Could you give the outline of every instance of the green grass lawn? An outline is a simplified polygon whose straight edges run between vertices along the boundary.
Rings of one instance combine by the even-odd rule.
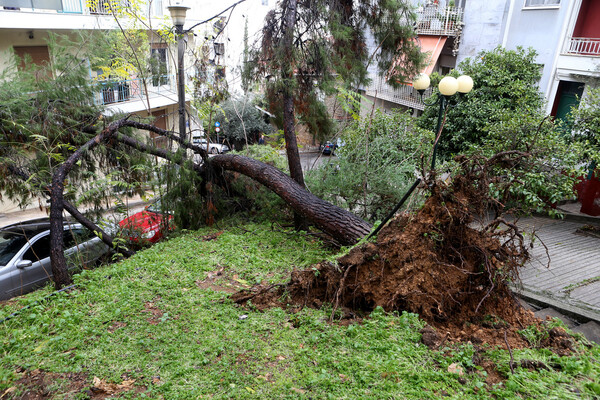
[[[51,399],[84,399],[102,395],[114,398],[189,399],[203,398],[260,399],[288,398],[337,399],[468,399],[504,398],[563,399],[599,398],[600,394],[600,349],[578,342],[576,354],[562,358],[547,350],[513,350],[515,360],[528,359],[543,362],[549,369],[531,370],[516,366],[513,374],[509,367],[510,356],[507,351],[488,348],[478,354],[494,364],[503,381],[490,384],[486,371],[473,362],[474,346],[467,344],[431,351],[420,342],[420,328],[425,324],[414,314],[390,314],[377,310],[361,322],[347,326],[327,321],[332,311],[307,309],[294,313],[278,308],[262,312],[233,305],[228,293],[200,287],[211,272],[222,270],[221,287],[231,283],[233,288],[261,282],[284,282],[292,268],[303,268],[334,255],[315,239],[291,232],[273,231],[271,223],[244,223],[232,219],[219,227],[185,233],[137,254],[131,259],[82,273],[75,277],[77,289],[69,293],[61,293],[39,303],[34,303],[53,291],[48,287],[0,306],[0,319],[27,305],[34,305],[0,325],[0,398],[20,398],[27,389],[24,378],[46,374],[43,389]],[[98,382],[122,385],[113,391],[98,392]],[[448,371],[451,364],[458,365],[464,376]]]

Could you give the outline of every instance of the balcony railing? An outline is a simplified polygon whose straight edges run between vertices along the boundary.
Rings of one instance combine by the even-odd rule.
[[[396,89],[387,84],[383,78],[378,76],[373,79],[371,85],[366,89],[365,94],[372,97],[419,110],[424,110],[424,105],[418,93],[412,86],[404,85]],[[430,98],[432,91],[431,87],[424,92],[423,99]]]
[[[96,104],[105,105],[127,101],[132,99],[141,98],[143,92],[140,79],[129,79],[131,80],[111,81],[106,81],[100,82],[100,89],[96,96]]]
[[[600,38],[590,38],[576,37],[572,37],[569,41],[569,46],[567,52],[568,54],[585,55],[593,55],[600,56]]]
[[[150,98],[168,94],[176,93],[175,83],[176,85],[175,77],[168,75],[150,77],[147,81],[147,85],[148,92],[144,91],[144,86],[140,78],[124,80],[107,80],[98,82],[99,88],[95,97],[95,103],[101,105],[107,105],[124,102],[132,100],[143,100],[147,94]]]
[[[107,15],[111,14],[111,8],[118,8],[130,6],[130,0],[0,0],[0,4],[4,9],[27,12],[43,12],[45,11],[74,14],[101,15]],[[148,6],[147,13],[152,17],[161,17],[163,14],[162,0],[154,0]]]
[[[462,28],[464,13],[463,9],[455,7],[443,7],[435,5],[427,5],[425,6],[421,6],[417,11],[417,33],[420,35],[431,35],[456,36]]]

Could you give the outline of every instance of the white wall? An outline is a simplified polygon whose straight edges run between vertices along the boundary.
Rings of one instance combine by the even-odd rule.
[[[575,0],[561,0],[560,8],[544,8],[536,9],[532,8],[526,9],[522,7],[523,0],[513,0],[517,4],[513,7],[510,24],[506,38],[505,45],[506,49],[514,49],[518,46],[533,47],[538,53],[537,63],[543,64],[543,71],[539,86],[545,96],[549,96],[548,89],[554,74],[556,60],[567,34],[567,28]]]
[[[464,27],[457,58],[457,65],[466,58],[471,57],[475,57],[480,51],[487,50],[491,50],[501,44],[511,0],[489,0],[484,1],[480,0],[467,0],[464,15]],[[522,1],[520,0],[512,0],[513,1]]]

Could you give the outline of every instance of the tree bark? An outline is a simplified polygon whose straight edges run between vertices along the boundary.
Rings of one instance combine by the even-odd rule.
[[[51,248],[50,252],[51,268],[53,274],[54,284],[57,290],[64,286],[71,284],[72,280],[67,267],[63,249],[63,217],[62,215],[64,207],[64,182],[68,174],[76,163],[84,153],[92,149],[111,136],[121,127],[126,125],[127,119],[122,119],[112,123],[99,134],[90,140],[78,149],[64,162],[57,169],[53,175],[50,190],[50,198],[51,202],[50,215],[50,244]]]
[[[287,157],[291,178],[303,187],[305,186],[298,148],[295,130],[295,114],[293,92],[294,69],[295,69],[293,50],[294,28],[296,24],[297,14],[297,0],[288,0],[285,9],[285,14],[282,21],[284,34],[282,44],[285,54],[283,61],[282,71],[283,89],[283,126]],[[295,228],[298,230],[306,230],[308,225],[300,213],[294,213]]]
[[[237,155],[218,155],[210,158],[209,165],[227,170],[236,171],[253,179],[264,185],[278,195],[300,215],[331,236],[343,245],[352,245],[370,232],[372,226],[368,223],[347,211],[323,200],[309,192],[277,168],[250,158]]]

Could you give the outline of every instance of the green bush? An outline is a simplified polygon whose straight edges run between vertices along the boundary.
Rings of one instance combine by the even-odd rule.
[[[252,144],[257,142],[261,134],[268,135],[272,133],[273,129],[264,113],[257,109],[256,105],[264,107],[259,98],[247,96],[239,99],[230,98],[220,105],[223,113],[217,114],[216,121],[220,122],[222,131],[220,137],[225,138],[237,148],[243,147],[246,143]]]
[[[509,208],[519,213],[547,212],[552,215],[556,214],[555,204],[573,196],[574,177],[579,174],[576,170],[578,156],[576,150],[564,140],[563,136],[552,121],[540,112],[506,110],[497,113],[495,121],[487,126],[487,134],[479,144],[469,144],[465,150],[465,154],[478,154],[490,157],[497,153],[509,151],[518,151],[531,154],[517,163],[499,166],[493,173],[498,179],[490,187],[493,197]]]
[[[414,120],[409,114],[398,112],[386,114],[377,111],[372,119],[355,122],[341,138],[346,144],[337,150],[338,159],[306,174],[308,188],[316,195],[336,205],[345,208],[363,218],[372,221],[383,218],[392,210],[415,180],[423,155],[429,158],[432,149],[433,133],[414,126]]]
[[[570,138],[573,143],[580,146],[580,150],[581,161],[586,162],[593,162],[595,166],[600,165],[600,87],[589,89],[577,108],[573,108],[570,113],[564,128],[565,131],[570,131]]]
[[[541,75],[540,65],[536,63],[537,53],[532,49],[524,49],[519,47],[515,50],[508,50],[499,47],[491,51],[482,51],[477,57],[465,59],[458,68],[461,72],[473,77],[474,87],[471,92],[463,96],[456,106],[448,108],[444,128],[444,134],[439,146],[440,155],[448,160],[453,155],[462,153],[473,145],[480,145],[490,133],[490,127],[504,119],[504,112],[523,112],[535,114],[542,110],[543,98],[537,85]],[[434,129],[438,115],[439,106],[431,106],[426,108],[419,120],[419,126],[429,129]],[[459,76],[456,71],[453,75]]]

